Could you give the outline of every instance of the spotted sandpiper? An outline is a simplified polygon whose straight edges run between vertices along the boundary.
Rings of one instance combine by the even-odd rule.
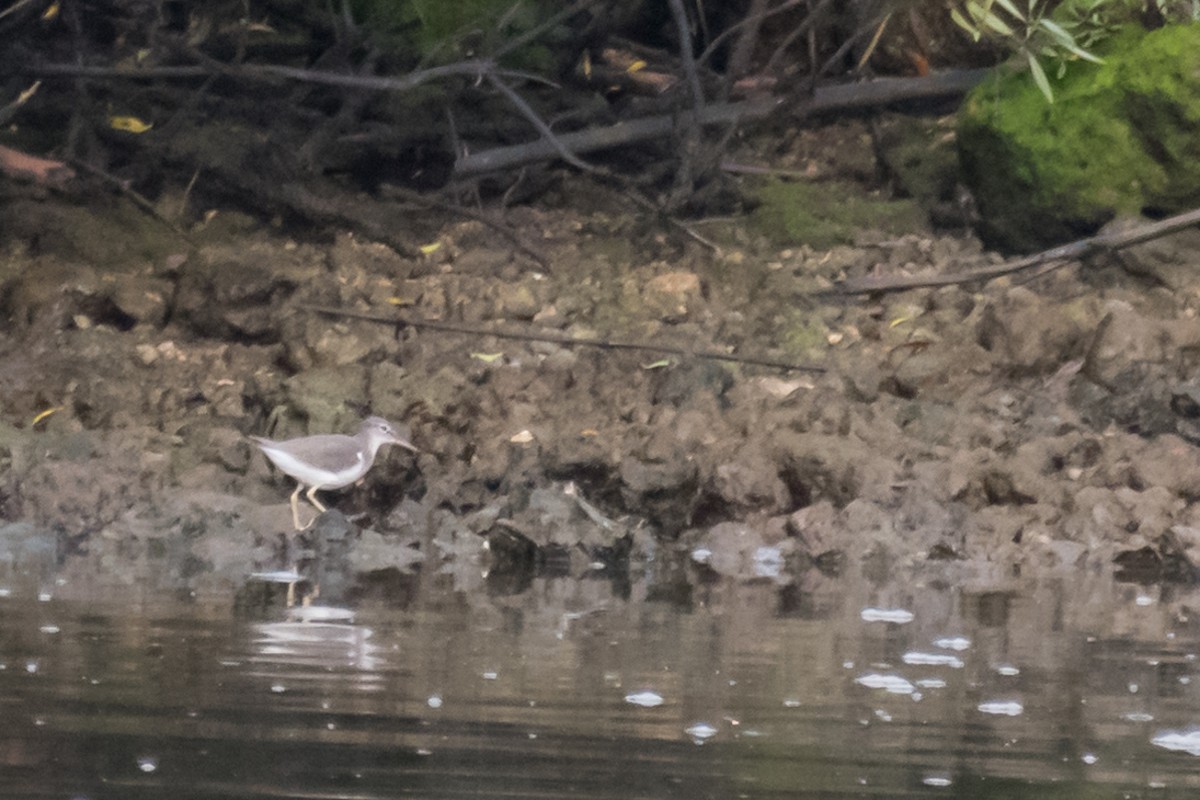
[[[300,493],[307,487],[306,497],[314,507],[323,513],[328,509],[315,497],[318,490],[343,488],[361,479],[371,467],[379,448],[386,444],[395,444],[415,452],[420,452],[407,439],[398,434],[391,424],[379,417],[368,417],[355,435],[327,434],[304,437],[283,441],[277,441],[255,436],[250,437],[271,462],[283,472],[296,480],[298,484],[290,499],[294,525],[297,530],[304,529],[299,520],[298,501]]]

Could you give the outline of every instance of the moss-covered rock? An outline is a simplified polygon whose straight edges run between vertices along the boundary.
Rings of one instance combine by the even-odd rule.
[[[1047,103],[1027,71],[1002,71],[975,89],[965,101],[960,115],[958,141],[964,179],[973,191],[982,216],[980,234],[991,246],[1026,251],[1089,234],[1119,214],[1173,213],[1200,203],[1200,24],[1171,26],[1147,33],[1130,27],[1104,44],[1102,65],[1075,63],[1055,86],[1055,102]]]

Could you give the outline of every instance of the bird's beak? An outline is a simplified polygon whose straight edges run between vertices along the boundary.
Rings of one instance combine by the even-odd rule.
[[[392,443],[402,447],[415,453],[420,453],[420,450],[405,439],[397,438],[392,440]]]

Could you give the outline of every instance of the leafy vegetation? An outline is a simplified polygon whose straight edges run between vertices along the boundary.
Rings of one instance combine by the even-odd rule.
[[[965,0],[962,6],[951,9],[951,18],[977,42],[986,36],[1007,42],[1025,63],[1046,102],[1053,102],[1054,94],[1046,67],[1053,66],[1055,79],[1062,80],[1070,62],[1081,60],[1099,64],[1103,60],[1094,51],[1128,24],[1155,21],[1159,24],[1200,21],[1200,0],[1068,0],[1059,4],[1048,0],[1027,0],[1023,6],[1012,0]]]

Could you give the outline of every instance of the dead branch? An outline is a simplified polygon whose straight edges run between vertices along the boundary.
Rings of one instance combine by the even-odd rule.
[[[991,280],[999,277],[1042,266],[1079,260],[1102,251],[1113,251],[1145,242],[1200,224],[1200,208],[1125,231],[1099,235],[1079,240],[998,265],[941,275],[923,276],[874,276],[843,282],[824,295],[854,295],[902,291],[915,288],[928,288]]]
[[[789,113],[799,117],[813,114],[873,107],[914,100],[958,96],[979,83],[990,71],[982,69],[945,72],[918,78],[890,78],[858,83],[819,87],[811,98],[798,101],[774,97],[758,98],[737,103],[708,105],[698,112],[659,115],[618,123],[609,127],[588,129],[559,135],[555,144],[543,139],[519,145],[508,146],[463,156],[455,163],[454,174],[456,178],[466,178],[558,158],[556,143],[576,155],[671,135],[689,114],[701,125],[719,125],[764,118],[786,104]]]
[[[820,366],[793,363],[751,356],[742,356],[718,351],[698,350],[682,347],[592,338],[576,337],[547,333],[535,333],[464,324],[410,319],[403,317],[352,311],[328,306],[300,304],[298,308],[323,315],[392,325],[398,328],[409,327],[478,336],[488,336],[511,340],[549,343],[567,347],[581,346],[612,350],[629,350],[721,361],[786,370],[822,373],[827,370]]]

